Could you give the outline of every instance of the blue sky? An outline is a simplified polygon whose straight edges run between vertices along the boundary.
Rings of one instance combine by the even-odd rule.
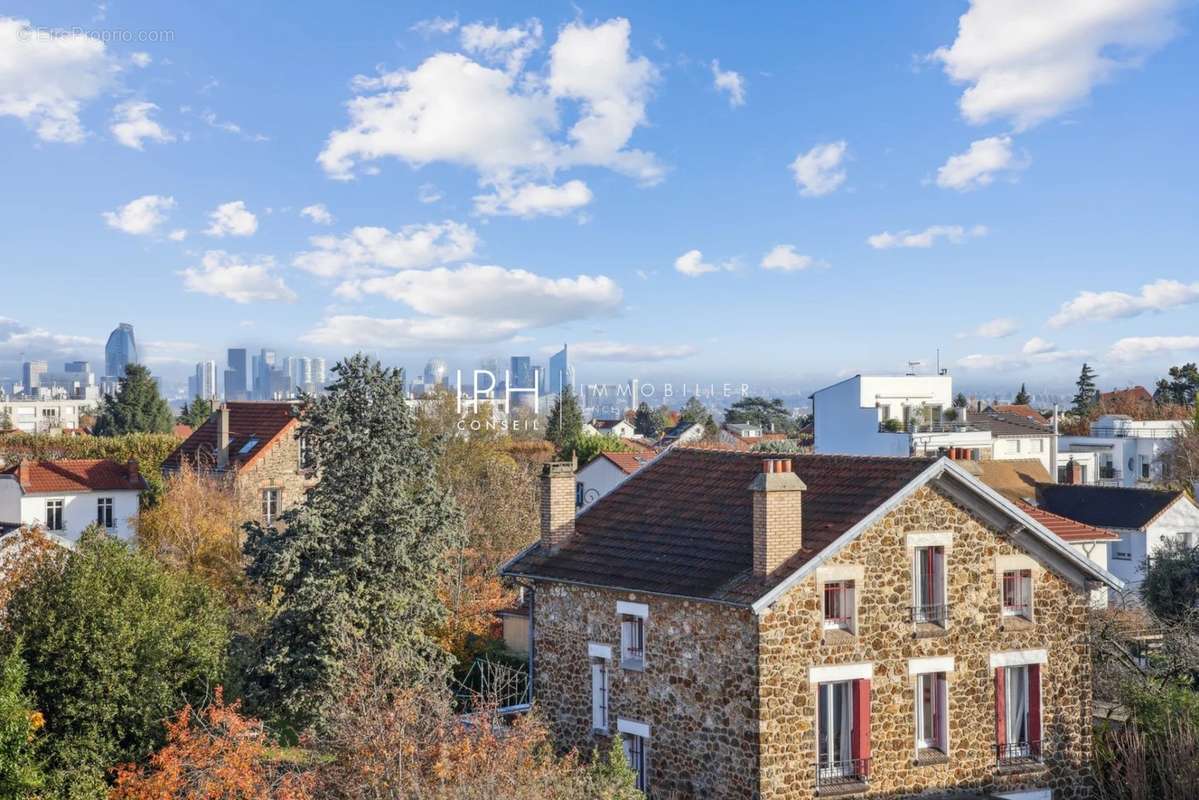
[[[1060,3],[1010,2],[842,3],[707,7],[682,16],[663,4],[293,3],[289,5],[43,2],[0,5],[0,71],[0,211],[3,215],[0,376],[22,357],[91,356],[117,321],[133,322],[153,369],[172,377],[236,344],[332,358],[363,348],[392,363],[418,368],[430,354],[468,368],[481,356],[529,353],[542,360],[563,340],[576,346],[583,381],[640,376],[809,388],[855,371],[897,371],[910,359],[941,360],[965,385],[1067,387],[1084,359],[1097,364],[1103,386],[1156,380],[1169,365],[1199,357],[1199,164],[1193,152],[1199,109],[1195,5],[1164,0]]]

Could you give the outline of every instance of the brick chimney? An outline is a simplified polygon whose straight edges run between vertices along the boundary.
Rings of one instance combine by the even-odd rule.
[[[229,416],[229,409],[227,403],[221,403],[218,411],[217,454],[217,468],[222,471],[228,468],[229,462],[228,448],[230,443]]]
[[[1066,465],[1065,484],[1076,485],[1082,484],[1082,465],[1078,462],[1071,458]]]
[[[27,459],[21,459],[18,464],[17,474],[19,483],[24,490],[30,485],[29,464]]]
[[[770,575],[802,547],[802,493],[807,487],[793,471],[791,459],[763,459],[761,472],[748,487],[753,492],[753,573],[759,576]]]
[[[129,459],[126,464],[127,470],[127,479],[131,484],[135,484],[139,482],[140,476],[137,459]]]
[[[556,551],[573,536],[575,527],[576,491],[575,469],[573,462],[550,462],[543,466],[541,478],[540,522],[541,534],[540,542],[542,547],[552,553]]]

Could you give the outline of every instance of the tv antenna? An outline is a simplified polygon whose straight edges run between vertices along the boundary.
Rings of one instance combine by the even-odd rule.
[[[907,362],[908,366],[908,370],[907,375],[912,376],[917,375],[917,368],[923,365],[923,361],[917,360],[910,360]]]

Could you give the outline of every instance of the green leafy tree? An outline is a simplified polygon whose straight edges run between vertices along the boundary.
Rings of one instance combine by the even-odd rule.
[[[1199,547],[1188,547],[1185,543],[1175,540],[1165,540],[1150,560],[1140,590],[1140,594],[1146,605],[1159,618],[1174,622],[1182,621],[1195,614],[1199,607]]]
[[[75,551],[51,546],[24,574],[12,592],[5,611],[4,644],[18,652],[28,667],[26,690],[35,708],[46,710],[42,751],[53,797],[83,797],[103,789],[105,772],[117,762],[136,761],[147,756],[161,739],[162,721],[187,702],[197,702],[223,680],[229,639],[229,611],[209,588],[186,575],[170,572],[159,563],[93,526],[83,532]]]
[[[964,393],[960,392],[954,396],[952,405],[956,408],[965,408],[968,404],[968,400]]]
[[[630,765],[619,738],[614,738],[603,755],[593,750],[591,762],[588,771],[589,796],[601,800],[642,800],[645,796],[636,786],[637,776]]]
[[[1199,391],[1199,365],[1193,362],[1171,367],[1168,371],[1168,377],[1158,381],[1155,388],[1154,400],[1160,404],[1187,405],[1195,404]]]
[[[413,413],[405,398],[402,373],[358,354],[333,367],[337,378],[324,396],[308,397],[300,413],[300,428],[322,469],[321,481],[309,490],[303,503],[282,514],[279,527],[248,523],[245,551],[249,559],[248,576],[272,609],[260,644],[261,654],[248,679],[247,694],[261,713],[299,730],[311,725],[320,726],[355,652],[364,648],[376,654],[409,683],[444,677],[449,667],[449,655],[437,645],[436,629],[446,618],[446,609],[437,592],[448,551],[458,543],[462,519],[451,494],[437,481],[435,448],[422,446]]]
[[[634,420],[634,429],[637,434],[650,439],[657,438],[662,432],[664,427],[661,416],[645,402],[641,402],[637,408]]]
[[[549,414],[546,426],[546,438],[554,444],[562,456],[566,456],[574,443],[582,433],[583,415],[576,396],[569,386],[566,386],[556,398]]]
[[[0,432],[4,432],[13,430],[12,418],[8,410],[4,409],[0,411]]]
[[[765,432],[775,432],[794,433],[798,428],[797,421],[787,409],[781,399],[768,399],[757,396],[750,396],[737,401],[725,412],[725,424],[746,423],[759,425]]]
[[[712,418],[711,414],[697,396],[691,396],[680,411],[679,418],[679,422],[699,423],[706,426],[711,422]]]
[[[190,404],[185,404],[176,420],[180,423],[196,429],[207,421],[214,411],[211,400],[196,396]]]
[[[36,750],[38,743],[37,736],[44,723],[44,716],[34,709],[25,690],[27,667],[14,646],[0,663],[0,798],[31,798],[45,785],[45,776]]]
[[[1080,418],[1088,417],[1099,401],[1099,393],[1096,387],[1095,380],[1097,376],[1095,371],[1085,362],[1081,367],[1080,375],[1076,383],[1076,394],[1073,399],[1073,411]]]
[[[147,368],[139,364],[127,364],[116,395],[105,397],[93,430],[98,436],[111,436],[132,433],[171,433],[173,426],[173,415],[167,402],[160,395],[156,384]]]
[[[1017,405],[1028,405],[1031,401],[1031,396],[1027,393],[1025,384],[1022,382],[1020,389],[1012,402]]]
[[[573,443],[573,450],[581,467],[592,460],[602,452],[628,452],[634,449],[616,436],[597,434],[581,434]]]

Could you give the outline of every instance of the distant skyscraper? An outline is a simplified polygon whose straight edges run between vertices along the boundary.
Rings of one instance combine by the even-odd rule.
[[[42,360],[25,361],[22,366],[22,382],[27,395],[35,394],[37,389],[41,386],[41,379],[48,371],[48,365],[46,361]]]
[[[247,396],[249,370],[248,365],[247,351],[243,348],[230,348],[227,352],[227,368],[225,372],[225,397],[229,400],[245,400]]]
[[[324,386],[326,379],[326,363],[324,358],[320,357],[312,358],[312,371],[313,383],[319,388]]]
[[[275,351],[263,348],[258,356],[254,357],[254,396],[258,399],[270,399],[272,395],[272,384],[271,373],[277,360]]]
[[[512,387],[528,388],[532,387],[533,375],[530,357],[526,356],[512,356],[510,359],[510,377]]]
[[[312,359],[309,357],[301,357],[297,359],[297,374],[296,381],[297,385],[307,388],[313,383],[312,364]]]
[[[120,378],[124,375],[126,365],[138,362],[138,355],[135,340],[133,326],[127,323],[121,323],[113,331],[108,338],[105,349],[105,376]]]
[[[431,358],[427,363],[424,369],[423,375],[423,379],[426,390],[436,385],[444,385],[447,379],[448,367],[446,362],[440,358]]]
[[[562,350],[552,356],[549,361],[548,389],[550,393],[560,394],[564,386],[574,386],[574,373],[569,361],[567,345],[564,343]]]
[[[211,401],[217,397],[216,368],[216,361],[209,360],[196,363],[194,385],[190,387],[191,396],[188,401],[197,396],[203,399]]]
[[[73,361],[64,363],[64,372],[71,373],[88,373],[92,372],[90,362],[86,361]]]

